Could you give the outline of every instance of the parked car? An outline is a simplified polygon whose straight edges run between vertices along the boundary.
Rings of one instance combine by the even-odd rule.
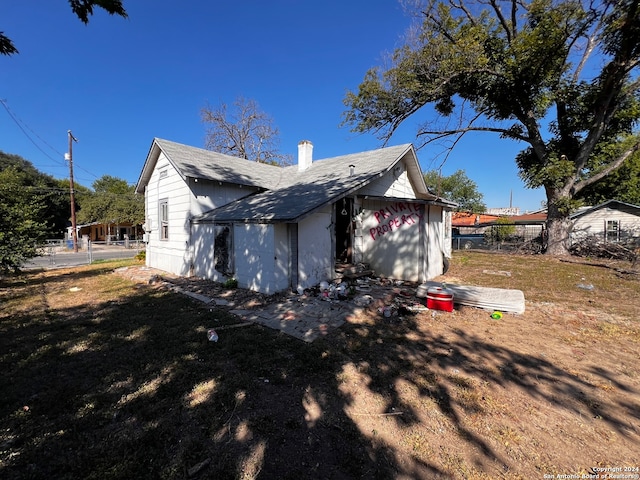
[[[452,248],[457,250],[462,249],[481,248],[486,245],[486,239],[484,234],[462,234],[453,232],[452,237]]]

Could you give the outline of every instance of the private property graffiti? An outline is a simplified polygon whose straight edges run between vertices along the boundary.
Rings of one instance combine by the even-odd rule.
[[[373,216],[379,225],[375,227],[370,228],[370,234],[373,241],[393,231],[400,229],[406,226],[416,225],[423,218],[424,214],[420,204],[400,202],[395,202],[387,207],[373,212]]]

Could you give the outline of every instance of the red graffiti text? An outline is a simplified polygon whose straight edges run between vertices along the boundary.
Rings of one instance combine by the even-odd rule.
[[[385,234],[404,227],[406,225],[415,225],[422,219],[423,215],[419,204],[399,202],[397,202],[385,208],[374,212],[373,214],[379,226],[370,228],[370,234],[373,240],[379,238]]]

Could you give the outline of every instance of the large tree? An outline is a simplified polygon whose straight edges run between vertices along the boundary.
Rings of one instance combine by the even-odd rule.
[[[425,181],[431,192],[454,202],[458,203],[457,211],[461,211],[478,213],[482,213],[486,210],[486,206],[483,201],[483,194],[478,191],[477,184],[467,176],[464,170],[459,170],[448,176],[441,176],[437,170],[431,170],[424,174]]]
[[[579,192],[578,196],[586,205],[597,205],[611,199],[637,205],[640,205],[640,152],[636,152],[618,169],[600,181],[589,186]]]
[[[108,175],[104,175],[92,183],[93,192],[83,192],[78,194],[79,210],[77,214],[77,222],[82,223],[98,222],[107,224],[130,223],[134,225],[141,225],[144,221],[144,197],[135,194],[135,186],[127,184],[126,180]]]
[[[126,18],[127,14],[123,6],[123,0],[68,0],[73,12],[83,23],[88,24],[90,15],[93,15],[95,6],[101,8],[111,14],[116,14]],[[7,55],[11,55],[19,53],[12,41],[0,31],[0,54]]]
[[[386,142],[407,118],[425,113],[429,120],[420,126],[417,135],[426,144],[447,139],[453,148],[462,135],[473,131],[498,133],[502,138],[524,142],[528,146],[515,158],[521,177],[528,187],[545,187],[548,211],[548,254],[566,254],[570,215],[577,204],[576,195],[582,190],[611,174],[639,149],[640,142],[635,127],[640,116],[638,67],[640,55],[640,21],[639,0],[604,0],[596,2],[573,0],[479,0],[421,0],[416,11],[421,21],[403,47],[394,51],[387,69],[370,69],[356,94],[350,91],[345,98],[345,122],[360,132],[373,132]]]
[[[48,228],[46,211],[47,199],[51,194],[49,187],[35,179],[31,172],[23,170],[20,165],[14,162],[4,162],[5,159],[13,160],[19,157],[4,154],[0,151],[0,159],[2,163],[0,170],[0,273],[19,270],[24,261],[37,255],[37,247],[47,238]]]
[[[20,180],[19,187],[24,189],[44,206],[40,211],[42,221],[46,226],[46,237],[51,238],[61,238],[64,234],[69,223],[70,211],[70,203],[69,184],[68,180],[60,180],[40,171],[29,161],[18,155],[4,153],[0,150],[0,172],[12,168],[19,173],[19,177],[11,177]]]
[[[216,107],[208,105],[201,109],[201,118],[207,129],[205,140],[205,147],[210,150],[262,163],[275,164],[286,164],[291,163],[290,157],[279,152],[279,131],[270,116],[261,111],[256,101],[238,97],[230,110],[224,102]]]

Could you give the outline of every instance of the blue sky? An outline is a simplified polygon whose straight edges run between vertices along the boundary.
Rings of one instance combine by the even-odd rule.
[[[0,56],[0,97],[10,109],[10,113],[0,106],[0,150],[25,157],[40,170],[61,179],[69,176],[63,153],[68,151],[67,130],[71,130],[79,142],[73,145],[74,174],[76,181],[88,187],[101,175],[112,175],[135,185],[154,136],[203,148],[206,129],[199,116],[204,105],[231,104],[239,96],[255,100],[280,130],[280,150],[296,158],[298,141],[308,139],[314,144],[314,160],[377,148],[381,143],[371,134],[354,134],[341,125],[345,92],[357,89],[367,70],[382,63],[385,53],[401,45],[402,37],[411,21],[396,0],[328,0],[324,2],[295,0],[220,2],[209,0],[124,0],[129,19],[108,15],[100,9],[85,26],[73,15],[66,0],[23,0],[0,3],[0,30],[13,40],[20,53],[11,57]],[[524,145],[501,139],[492,134],[478,134],[461,141],[441,169],[446,176],[461,168],[478,186],[488,207],[508,207],[510,202],[523,210],[537,210],[544,199],[543,190],[527,190],[518,176],[513,158]],[[423,172],[441,166],[440,149],[425,147],[417,152]],[[414,142],[418,118],[412,119],[392,139],[390,144]]]

